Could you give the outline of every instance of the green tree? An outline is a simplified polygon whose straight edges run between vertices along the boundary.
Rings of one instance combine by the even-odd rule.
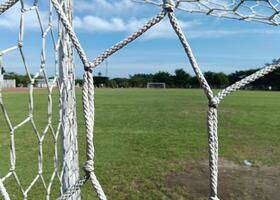
[[[94,84],[94,85],[98,87],[102,87],[106,86],[109,79],[108,77],[102,76],[93,76]]]
[[[117,88],[118,87],[117,82],[113,79],[111,80],[109,80],[108,83],[108,87],[115,88]]]
[[[30,82],[29,78],[27,74],[25,75],[20,75],[16,73],[12,72],[8,72],[4,74],[4,78],[7,79],[15,79],[16,81],[16,83],[17,87],[21,86],[25,87],[29,86],[27,85],[31,83]]]
[[[229,86],[229,80],[227,76],[223,73],[222,72],[218,73],[207,71],[209,72],[205,72],[204,75],[210,86],[214,88],[223,88],[227,86],[228,84]]]
[[[153,77],[153,75],[151,74],[136,74],[131,76],[130,75],[130,80],[129,80],[131,87],[142,87],[140,88],[146,87],[147,83],[152,81]]]
[[[129,80],[130,79],[124,78],[115,78],[111,80],[114,80],[116,83],[118,88],[126,88],[130,87]]]
[[[182,69],[176,69],[175,72],[175,76],[173,78],[173,82],[175,86],[180,88],[184,88],[190,85],[191,77],[189,74]]]
[[[166,84],[169,88],[172,84],[172,76],[167,72],[160,71],[158,72],[155,74],[154,74],[153,78],[153,82],[161,82],[166,83]]]
[[[77,85],[82,86],[83,84],[83,79],[76,79],[75,81],[75,85]]]

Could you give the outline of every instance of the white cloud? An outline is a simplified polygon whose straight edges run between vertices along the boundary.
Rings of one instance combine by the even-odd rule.
[[[190,34],[188,34],[190,38],[213,38],[226,37],[226,36],[242,34],[247,33],[243,31],[237,31],[221,30],[207,30],[193,31],[191,30],[187,32]]]
[[[280,34],[280,30],[275,30],[257,29],[253,29],[249,30],[210,30],[192,31],[188,31],[189,33],[189,37],[192,38],[215,38],[231,36],[236,35],[245,35],[260,34],[267,35],[276,34]]]
[[[75,28],[79,30],[92,31],[101,31],[106,32],[111,31],[109,32],[118,31],[124,31],[126,28],[125,24],[123,20],[119,18],[113,18],[109,20],[107,20],[94,16],[86,16],[82,18],[76,17],[75,16],[74,22]]]
[[[74,23],[76,30],[90,32],[124,32],[131,33],[135,31],[145,24],[150,19],[144,18],[133,18],[126,20],[121,18],[117,18],[105,19],[95,16],[88,15],[83,17],[75,17]],[[267,34],[265,35],[275,34],[279,34],[280,30],[269,29],[259,29],[237,30],[226,30],[220,29],[216,30],[206,29],[201,30],[201,24],[198,20],[184,21],[178,20],[181,27],[186,33],[189,38],[214,38],[225,37],[235,35],[261,34]],[[169,20],[166,19],[155,25],[152,29],[146,32],[143,36],[144,39],[171,38],[176,38],[174,31],[171,26]]]
[[[148,34],[144,36],[146,40],[147,39],[164,38],[173,38],[177,37],[169,21],[169,20],[166,19],[161,22],[154,27],[154,30],[151,31],[147,33]],[[179,19],[179,23],[182,29],[191,29],[196,27],[199,26],[200,23],[199,22],[195,20],[187,21],[180,21]]]
[[[107,32],[126,32],[131,33],[135,31],[149,21],[145,18],[138,19],[134,18],[127,20],[127,21],[121,18],[112,18],[107,20],[94,16],[87,15],[81,18],[75,16],[74,23],[76,30],[85,31],[92,32],[90,31]],[[154,26],[151,30],[144,34],[144,39],[165,38],[170,38],[175,37],[174,32],[168,20],[163,20],[163,21]],[[196,20],[186,22],[180,21],[180,24],[183,29],[187,28],[191,28],[199,24]]]
[[[75,1],[74,9],[78,12],[93,12],[97,15],[109,16],[116,15],[123,15],[129,13],[134,13],[138,10],[139,10],[137,5],[130,0],[120,0],[116,1],[108,0],[78,0],[80,1]]]
[[[88,10],[89,11],[103,12],[114,16],[107,16],[101,17],[97,15],[82,15],[78,13],[74,19],[74,23],[76,31],[95,32],[121,32],[129,34],[135,31],[147,22],[150,18],[140,17],[129,18],[126,16],[137,16],[133,14],[115,17],[114,13],[122,13],[131,12],[139,7],[129,0],[120,0],[116,1],[106,0],[90,0],[88,1],[82,0],[75,4],[75,8],[80,11]],[[234,35],[263,34],[269,35],[274,34],[279,34],[280,30],[272,29],[258,29],[236,30],[230,30],[218,29],[219,30],[206,29],[200,30],[205,27],[205,22],[197,20],[184,21],[178,20],[182,28],[187,34],[188,38],[209,38],[228,37]],[[153,27],[153,28],[143,35],[143,39],[168,38],[177,38],[168,20],[166,19]],[[20,14],[20,4],[17,4],[6,13],[1,15],[0,28],[8,29],[16,32],[19,30]],[[26,13],[24,18],[26,31],[40,31],[39,24],[35,11],[34,10]],[[46,27],[48,23],[48,12],[44,9],[40,14],[44,27]]]

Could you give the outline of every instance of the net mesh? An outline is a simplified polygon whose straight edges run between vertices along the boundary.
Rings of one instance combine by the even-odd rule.
[[[106,59],[132,42],[165,18],[168,18],[171,25],[178,38],[189,61],[198,79],[208,101],[207,123],[208,133],[209,159],[209,200],[218,200],[218,106],[223,99],[228,95],[273,71],[280,68],[279,62],[269,65],[253,74],[222,90],[215,96],[212,90],[199,67],[186,36],[183,32],[174,12],[176,8],[190,12],[198,12],[221,17],[233,18],[237,19],[257,21],[274,25],[278,25],[278,0],[255,1],[251,0],[229,1],[217,1],[211,0],[207,1],[197,0],[165,0],[161,1],[151,0],[133,0],[136,2],[147,3],[157,5],[162,7],[161,11],[144,25],[128,37],[106,50],[90,62],[87,58],[86,54],[79,42],[71,23],[71,18],[65,10],[65,1],[50,0],[50,5],[48,21],[46,29],[42,26],[42,22],[36,0],[30,8],[23,7],[23,1],[21,1],[21,21],[18,45],[1,51],[1,58],[12,51],[19,51],[29,80],[29,109],[28,116],[21,121],[18,125],[13,125],[11,121],[1,95],[0,104],[5,119],[10,131],[10,170],[0,181],[0,192],[5,200],[10,199],[5,186],[6,180],[13,176],[20,189],[24,199],[27,199],[28,194],[33,187],[41,180],[48,200],[54,180],[56,176],[62,186],[63,168],[67,167],[68,179],[78,170],[70,171],[72,164],[66,164],[77,150],[76,145],[73,151],[71,150],[73,133],[70,134],[70,140],[63,141],[67,152],[71,152],[69,156],[65,155],[67,160],[62,160],[62,170],[59,169],[57,151],[58,136],[68,123],[71,123],[70,129],[75,129],[75,123],[67,121],[64,117],[72,116],[71,121],[76,119],[73,117],[74,103],[71,110],[63,109],[63,98],[60,98],[60,108],[58,124],[55,128],[52,119],[52,100],[53,90],[56,84],[58,85],[60,96],[63,97],[64,91],[70,91],[74,97],[73,87],[69,87],[73,81],[73,76],[66,81],[58,81],[58,73],[55,74],[53,82],[49,83],[45,68],[46,55],[44,36],[50,34],[53,39],[54,48],[53,49],[56,55],[56,69],[59,56],[67,60],[59,68],[68,65],[72,58],[72,53],[69,44],[70,41],[75,48],[84,66],[84,80],[82,97],[86,131],[86,162],[84,168],[86,175],[75,182],[70,184],[65,188],[61,187],[61,200],[68,199],[74,196],[89,179],[99,199],[106,200],[106,197],[102,188],[98,181],[94,171],[94,147],[93,143],[94,125],[94,86],[91,71]],[[30,122],[37,137],[38,147],[38,168],[37,175],[26,188],[23,187],[20,180],[17,175],[15,144],[16,133],[26,123]],[[41,63],[39,72],[34,76],[30,74],[28,65],[26,63],[23,48],[24,15],[28,12],[35,12],[40,24],[40,31],[42,37]],[[42,134],[36,126],[33,116],[34,108],[33,102],[34,90],[33,85],[41,73],[48,88],[48,121]],[[54,167],[51,180],[47,183],[44,176],[43,157],[42,145],[49,129],[54,139]],[[63,32],[58,33],[58,39],[54,39],[52,22],[52,7],[54,7],[58,16],[59,21],[63,27]],[[0,12],[4,12],[15,3],[15,0],[9,0],[0,6]],[[60,56],[58,51],[61,41],[65,40],[65,36],[67,45],[63,47]],[[68,73],[73,74],[71,66]]]
[[[280,0],[175,0],[174,2],[177,9],[188,12],[199,13],[220,17],[235,19],[249,21],[255,21],[275,25],[279,25],[280,21],[279,15],[280,7]],[[140,3],[146,3],[155,5],[162,6],[162,0],[131,0]]]
[[[75,92],[74,88],[75,82],[71,45],[68,38],[62,34],[63,28],[59,27],[57,19],[53,17],[53,7],[51,1],[48,2],[44,11],[40,11],[38,1],[28,2],[21,1],[17,8],[20,14],[18,36],[15,40],[17,45],[5,49],[1,49],[0,54],[1,65],[7,70],[9,69],[5,62],[5,58],[14,52],[18,52],[20,60],[16,65],[24,69],[27,79],[28,89],[26,89],[28,95],[25,95],[28,109],[27,115],[18,114],[20,123],[15,124],[14,120],[11,116],[4,99],[9,100],[9,97],[5,98],[6,93],[1,91],[0,104],[4,118],[9,130],[10,137],[9,142],[10,166],[8,171],[1,179],[2,184],[9,186],[12,182],[16,182],[17,187],[24,199],[35,199],[37,195],[43,196],[47,199],[55,197],[53,188],[60,188],[55,193],[60,194],[70,186],[71,180],[75,182],[77,178],[78,168],[78,161],[76,160],[78,151],[76,144],[75,102],[74,97]],[[41,42],[40,53],[40,61],[37,65],[35,74],[31,74],[31,66],[29,61],[30,55],[25,55],[29,48],[25,43],[24,31],[28,25],[25,21],[26,15],[33,17],[38,26],[34,26],[37,30],[33,30],[38,36]],[[17,140],[22,142],[22,134],[27,131],[27,127],[29,127],[27,137],[33,138],[37,141],[28,144],[37,145],[37,159],[28,161],[30,165],[26,167],[36,171],[27,170],[29,174],[22,176],[22,173],[18,176],[18,166],[17,162],[19,155],[28,154],[28,152],[19,152],[20,146],[16,145]],[[45,88],[41,94],[47,93],[45,104],[40,106],[46,108],[47,113],[38,114],[37,108],[38,92],[36,86]],[[53,164],[48,163],[44,163],[45,149],[52,149],[51,153],[46,156],[53,158],[47,162],[53,161]],[[52,61],[48,54],[54,54]],[[63,151],[63,158],[61,158],[61,151]],[[46,116],[43,114],[47,114],[47,119],[43,120]],[[65,1],[61,5],[66,6]],[[58,112],[52,113],[58,108]],[[34,167],[37,161],[37,168]],[[34,194],[34,189],[38,190]],[[30,192],[34,195],[29,196]],[[63,42],[64,39],[69,41]],[[40,47],[40,44],[35,45]]]

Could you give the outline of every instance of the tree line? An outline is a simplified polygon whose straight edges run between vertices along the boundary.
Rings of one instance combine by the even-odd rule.
[[[139,88],[143,88],[147,87],[147,83],[152,82],[164,82],[168,88],[199,88],[200,86],[199,82],[196,76],[192,76],[183,69],[176,69],[173,74],[167,73],[169,72],[160,71],[154,74],[135,74],[128,77],[130,78],[114,78],[110,79],[99,74],[99,76],[94,76],[95,85],[98,87],[125,88],[135,87]],[[254,73],[261,69],[250,69],[248,70],[244,70],[236,71],[232,73],[228,74],[221,72],[213,72],[209,71],[204,73],[204,75],[209,84],[213,88],[224,88]],[[245,89],[260,90],[280,90],[280,69],[278,69],[265,76],[246,86]],[[278,64],[280,61],[280,59],[275,59],[270,63],[265,64],[265,66],[272,64]]]
[[[168,72],[160,71],[156,73],[152,74],[138,74],[130,75],[129,78],[114,78],[110,79],[104,76],[100,73],[96,76],[93,77],[96,86],[99,87],[122,88],[131,88],[129,87],[143,88],[147,87],[147,83],[152,82],[164,82],[168,88],[199,88],[200,85],[196,76],[192,76],[183,69],[176,69],[172,75]],[[254,73],[260,69],[251,69],[249,70],[242,70],[238,71],[228,74],[221,72],[213,72],[209,71],[204,73],[204,75],[209,84],[213,88],[224,88]],[[280,68],[269,74],[248,85],[245,89],[265,90],[269,89],[274,90],[280,90]],[[4,79],[15,79],[17,86],[21,86],[25,87],[30,83],[29,79],[27,75],[22,75],[12,72],[4,72]],[[280,62],[280,59],[274,59],[271,63],[265,64],[266,66],[270,64],[276,64]],[[82,81],[81,79],[77,79],[75,84],[82,85]]]

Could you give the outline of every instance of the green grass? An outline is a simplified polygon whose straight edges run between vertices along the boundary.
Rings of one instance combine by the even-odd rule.
[[[206,122],[207,102],[202,90],[186,90],[174,89],[170,90],[124,89],[96,89],[96,119],[95,136],[96,158],[95,164],[98,177],[110,199],[175,199],[180,188],[168,189],[165,183],[165,178],[168,173],[183,169],[188,162],[195,160],[207,159],[207,145]],[[226,159],[239,163],[246,159],[252,160],[259,165],[267,165],[271,166],[280,164],[279,132],[280,122],[279,118],[280,114],[280,92],[258,92],[240,91],[226,98],[219,107],[219,126],[220,156]],[[15,134],[17,161],[17,173],[25,188],[35,176],[37,169],[37,153],[38,147],[36,138],[30,123],[17,130]],[[28,110],[27,92],[5,92],[3,95],[4,101],[13,125],[17,124],[27,116]],[[9,168],[9,131],[1,113],[0,118],[0,176],[6,175]],[[45,91],[36,91],[34,99],[35,110],[34,115],[36,126],[42,131],[47,119],[47,95]],[[81,101],[81,92],[77,90],[77,108],[80,162],[81,169],[85,159],[85,143],[83,117]],[[52,170],[52,156],[53,152],[52,145],[53,140],[49,132],[43,145],[44,151],[44,176],[48,183]],[[30,199],[38,199],[43,195],[42,184],[38,182],[37,186],[30,191]],[[9,191],[14,194],[13,199],[20,199],[13,179],[8,179],[6,183]],[[89,183],[83,189],[83,199],[93,199],[94,194]],[[54,126],[57,122],[57,104],[58,94],[53,94],[54,106]]]

